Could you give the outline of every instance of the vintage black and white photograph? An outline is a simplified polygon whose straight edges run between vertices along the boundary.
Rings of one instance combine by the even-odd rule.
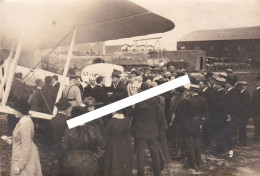
[[[260,0],[0,0],[0,176],[260,176]]]

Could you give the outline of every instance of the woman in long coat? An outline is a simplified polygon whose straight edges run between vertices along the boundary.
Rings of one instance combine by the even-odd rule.
[[[71,129],[67,129],[63,138],[62,145],[64,151],[64,155],[63,174],[61,175],[68,176],[95,176],[99,175],[98,162],[104,155],[105,143],[105,139],[104,139],[101,131],[99,121],[91,121],[84,125],[76,127]],[[81,107],[73,107],[71,114],[73,118],[84,113]],[[87,104],[87,108],[91,106],[90,104]]]
[[[39,153],[37,148],[33,141],[34,131],[34,125],[30,117],[26,116],[29,114],[30,105],[26,102],[28,101],[21,100],[17,100],[14,105],[14,109],[15,117],[20,119],[15,128],[13,132],[12,147],[11,171],[10,175],[12,176],[16,175],[25,176],[42,176],[41,166],[40,164]]]
[[[114,114],[112,119],[109,120],[107,124],[105,133],[107,140],[107,144],[104,157],[104,176],[131,176],[132,174],[132,158],[133,154],[132,151],[132,147],[130,139],[129,125],[129,121],[128,119],[124,117],[123,113],[121,111]]]

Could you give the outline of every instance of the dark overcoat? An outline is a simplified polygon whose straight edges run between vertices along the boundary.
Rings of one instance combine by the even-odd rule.
[[[125,119],[120,119],[112,118],[112,119],[108,121],[105,132],[106,140],[107,138],[107,143],[104,158],[104,176],[131,176],[132,174],[132,145],[130,139],[129,124],[129,120]]]

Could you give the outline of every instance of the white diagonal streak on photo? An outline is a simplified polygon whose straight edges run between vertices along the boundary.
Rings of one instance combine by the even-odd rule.
[[[115,112],[119,110],[140,102],[153,97],[181,86],[183,86],[190,83],[189,77],[187,75],[183,76],[168,82],[139,93],[135,95],[128,97],[113,103],[100,108],[95,110],[79,116],[69,120],[67,120],[67,122],[69,129],[70,129],[88,122],[104,116],[111,113]]]

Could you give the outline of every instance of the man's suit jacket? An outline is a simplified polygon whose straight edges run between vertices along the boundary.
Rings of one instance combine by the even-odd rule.
[[[237,90],[236,90],[233,88],[228,91],[227,92],[227,100],[226,104],[227,114],[232,115],[230,116],[236,117],[238,114],[238,102],[239,104],[238,94]]]
[[[155,97],[149,99],[136,104],[133,110],[133,128],[135,136],[138,139],[149,139],[151,138],[158,137],[159,121],[160,120],[159,115],[159,99]]]
[[[252,104],[253,114],[255,118],[260,118],[260,89],[259,89],[255,90],[255,91],[252,97]]]
[[[245,89],[242,93],[242,90],[239,96],[239,114],[240,118],[243,118],[248,119],[252,114],[251,102],[251,98],[250,93],[246,90]]]
[[[97,102],[101,102],[104,104],[102,105],[107,105],[109,102],[108,95],[107,97],[107,92],[102,86],[98,85],[96,85],[93,90],[93,97],[96,101]]]
[[[84,89],[83,96],[84,94],[84,98],[89,97],[93,97],[93,91],[94,87],[93,89],[89,83]]]
[[[59,90],[60,84],[60,82],[56,82],[56,83],[53,87],[57,89],[58,90]]]
[[[40,112],[44,112],[43,107],[42,109],[44,101],[42,92],[41,91],[43,90],[36,88],[35,93],[33,95],[32,100],[30,104],[31,104],[31,110],[34,111]]]
[[[115,88],[113,84],[112,84],[109,90],[112,92],[114,93],[109,97],[110,101],[111,102],[115,102],[122,99],[126,98],[128,95],[127,88],[125,84],[120,81],[116,86]]]
[[[207,100],[203,97],[199,95],[193,95],[195,96],[191,96],[188,100],[186,107],[187,114],[184,115],[184,125],[185,133],[188,134],[197,134],[197,136],[200,132],[200,125],[203,125],[205,122],[208,116],[208,107]]]
[[[226,107],[227,97],[226,93],[223,89],[221,90],[216,91],[214,95],[213,96],[212,100],[214,103],[212,111],[211,120],[210,122],[213,127],[213,128],[218,129],[224,125],[226,124],[227,116],[227,105]]]
[[[57,89],[51,86],[44,86],[42,89],[43,98],[44,102],[42,105],[43,112],[48,114],[52,114],[56,99],[58,91]]]

